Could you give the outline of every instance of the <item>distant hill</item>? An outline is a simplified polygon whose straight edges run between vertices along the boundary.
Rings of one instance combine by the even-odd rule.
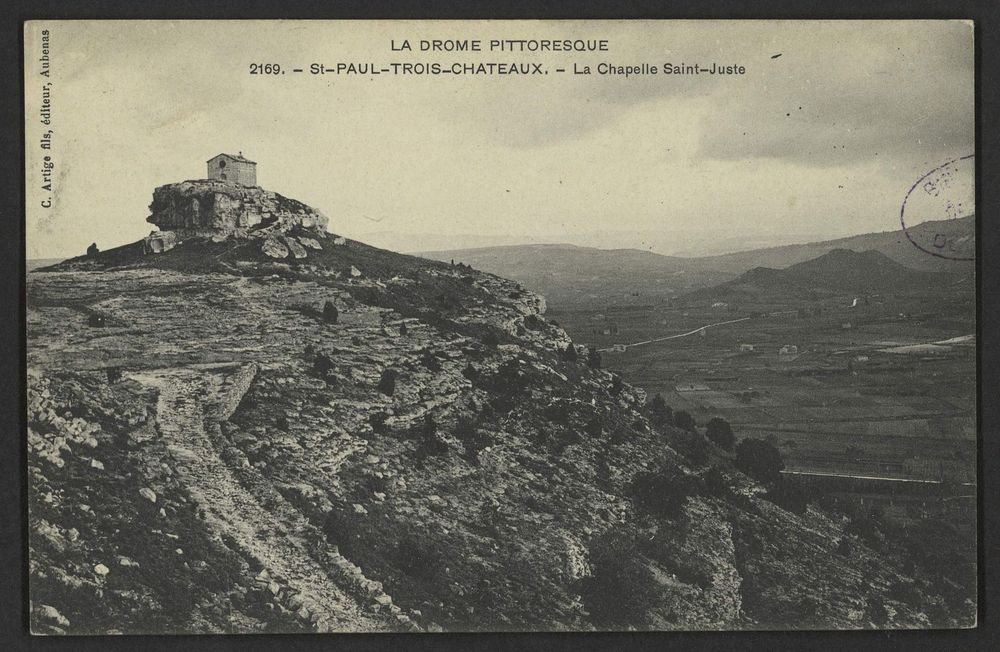
[[[826,241],[758,249],[698,259],[716,264],[718,269],[739,273],[758,266],[776,268],[782,268],[816,258],[827,252],[837,249],[856,251],[876,251],[904,266],[914,269],[928,271],[950,271],[971,270],[974,266],[973,262],[949,260],[932,256],[914,246],[902,229],[893,231],[864,234]],[[925,222],[910,229],[911,234],[918,238],[931,234],[941,234],[950,239],[961,240],[975,240],[975,215],[959,219]]]
[[[848,292],[900,292],[928,286],[941,286],[958,281],[954,275],[916,270],[903,266],[878,251],[857,252],[844,249],[835,249],[816,258],[781,269],[758,267],[749,270],[726,285],[754,285],[766,288],[796,288],[819,289]]]
[[[462,262],[478,269],[516,280],[556,303],[591,299],[646,300],[652,296],[669,296],[730,279],[733,275],[724,271],[718,271],[696,259],[666,256],[636,249],[601,249],[562,244],[544,245],[519,245],[423,253],[424,257],[444,261]]]
[[[721,284],[757,267],[780,269],[818,258],[831,251],[877,252],[898,265],[915,271],[971,273],[975,264],[937,258],[917,249],[902,230],[865,234],[828,241],[759,249],[715,256],[693,258],[662,255],[635,249],[601,249],[562,244],[540,245],[523,245],[426,252],[419,255],[436,260],[462,262],[475,268],[519,281],[532,290],[543,294],[555,305],[596,299],[617,302],[644,302],[653,299],[685,294],[697,289]],[[956,239],[975,238],[975,217],[971,216],[961,219],[924,223],[911,229],[918,236],[937,232]]]

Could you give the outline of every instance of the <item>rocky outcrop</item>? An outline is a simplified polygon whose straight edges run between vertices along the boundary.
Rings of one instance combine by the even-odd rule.
[[[247,187],[211,180],[194,180],[164,185],[155,189],[147,221],[155,225],[162,231],[172,231],[182,238],[195,236],[214,237],[231,235],[246,236],[262,230],[285,231],[295,227],[324,232],[329,220],[318,211],[300,202],[259,187]]]

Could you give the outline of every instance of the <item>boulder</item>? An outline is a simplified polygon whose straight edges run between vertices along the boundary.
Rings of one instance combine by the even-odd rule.
[[[286,246],[276,238],[269,237],[262,242],[261,247],[261,251],[267,256],[278,259],[286,258],[289,254],[289,252]]]
[[[144,487],[139,490],[140,497],[141,496],[152,503],[156,503],[157,499],[157,494],[148,488]]]
[[[287,236],[283,238],[284,243],[295,259],[307,258],[307,253],[305,249],[296,238]]]

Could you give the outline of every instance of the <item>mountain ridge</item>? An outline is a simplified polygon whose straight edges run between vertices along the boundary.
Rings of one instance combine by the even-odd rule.
[[[879,251],[903,266],[924,272],[969,274],[975,263],[938,258],[917,249],[902,230],[897,230],[796,245],[787,245],[705,257],[689,258],[663,255],[637,249],[600,249],[567,245],[512,245],[451,251],[424,252],[420,255],[436,260],[465,262],[477,268],[518,280],[556,303],[601,299],[620,301],[637,294],[638,301],[675,296],[704,287],[717,285],[733,279],[754,267],[782,268],[818,257],[834,249],[871,250]],[[953,220],[923,223],[912,228],[919,238],[931,233],[942,232],[952,237],[974,237],[975,216]]]

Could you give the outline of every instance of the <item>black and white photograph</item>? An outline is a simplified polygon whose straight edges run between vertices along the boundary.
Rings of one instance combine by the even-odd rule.
[[[32,635],[230,634],[971,629],[979,619],[975,41],[972,20],[31,20],[23,23],[25,250],[27,613]]]

